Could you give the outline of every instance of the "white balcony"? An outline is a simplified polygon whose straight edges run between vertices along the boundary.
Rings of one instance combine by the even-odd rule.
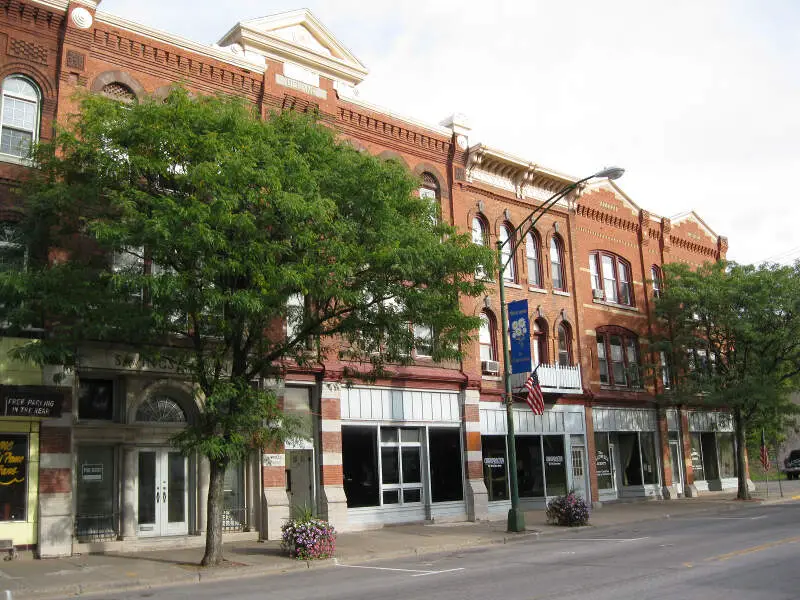
[[[567,366],[540,364],[537,372],[539,380],[543,393],[566,394],[578,394],[582,393],[582,386],[580,366]],[[514,393],[521,393],[525,382],[530,375],[530,372],[511,374],[511,385]]]

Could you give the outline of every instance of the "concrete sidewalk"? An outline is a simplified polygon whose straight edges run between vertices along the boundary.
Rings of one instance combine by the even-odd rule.
[[[302,562],[290,559],[282,554],[278,542],[239,542],[225,545],[226,565],[212,569],[204,569],[197,566],[203,554],[201,548],[174,549],[123,554],[85,555],[61,559],[36,560],[27,555],[0,565],[0,600],[5,590],[11,590],[13,600],[72,597],[99,592],[108,592],[251,576],[297,569],[329,567],[334,561]],[[527,532],[518,534],[506,533],[504,520],[475,523],[413,524],[337,535],[336,557],[340,562],[352,564],[378,559],[450,551],[472,547],[516,542],[538,536],[566,532],[564,528],[546,525],[543,510],[526,512]],[[711,512],[720,512],[746,506],[727,492],[690,499],[611,504],[593,511],[590,522],[593,527],[619,526],[637,522]]]

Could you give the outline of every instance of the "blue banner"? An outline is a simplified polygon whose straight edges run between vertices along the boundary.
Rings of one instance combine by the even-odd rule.
[[[526,299],[512,302],[508,304],[508,308],[511,366],[511,373],[523,373],[532,371],[531,354],[531,337],[528,310],[528,301]]]

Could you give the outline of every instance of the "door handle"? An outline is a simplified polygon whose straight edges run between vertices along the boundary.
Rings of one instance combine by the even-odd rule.
[[[162,502],[166,502],[167,500],[167,496],[166,491],[163,491],[162,494]]]
[[[160,489],[156,488],[156,492],[155,497],[156,503],[159,503],[159,490]]]

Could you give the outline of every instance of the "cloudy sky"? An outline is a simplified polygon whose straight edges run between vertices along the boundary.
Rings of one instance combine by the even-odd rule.
[[[103,0],[100,9],[203,43],[215,43],[235,22],[297,8],[309,8],[371,71],[360,88],[360,98],[433,124],[456,111],[467,115],[473,126],[470,143],[482,142],[574,176],[583,176],[611,163],[627,168],[620,185],[636,203],[658,215],[670,216],[693,208],[715,232],[729,237],[729,258],[740,262],[791,261],[800,257],[800,236],[794,233],[800,218],[800,194],[791,182],[800,175],[800,3],[795,0],[495,0],[486,3],[469,0],[386,1],[377,0],[227,1],[223,3],[194,0]]]

